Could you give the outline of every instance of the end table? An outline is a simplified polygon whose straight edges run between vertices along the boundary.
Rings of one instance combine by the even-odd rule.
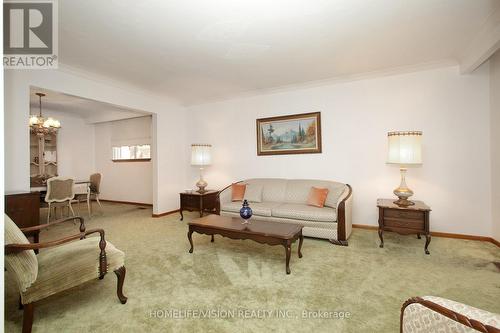
[[[381,243],[380,246],[382,249],[384,245],[383,234],[384,231],[391,231],[406,235],[407,234],[416,234],[419,239],[421,234],[425,235],[426,239],[424,249],[426,254],[429,254],[428,248],[431,238],[429,228],[429,223],[430,207],[421,201],[414,201],[415,205],[409,206],[399,206],[395,204],[393,199],[377,199],[377,206],[379,210],[379,225],[378,232]]]
[[[200,211],[200,217],[202,217],[204,212],[208,212],[218,214],[220,213],[219,199],[218,197],[219,191],[212,190],[208,190],[207,192],[201,193],[195,191],[189,192],[180,192],[180,208],[181,222],[183,219],[183,210],[194,211]]]

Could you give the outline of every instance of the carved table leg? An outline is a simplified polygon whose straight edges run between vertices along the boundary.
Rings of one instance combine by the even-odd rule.
[[[381,243],[379,246],[381,248],[383,248],[384,244],[383,235],[383,229],[379,228],[378,231],[378,233]]]
[[[127,302],[127,297],[123,295],[123,286],[126,273],[126,270],[124,266],[121,267],[114,271],[117,276],[118,279],[117,284],[117,295],[121,303],[124,304]]]
[[[291,245],[290,241],[288,241],[283,245],[285,246],[286,254],[286,274],[290,274],[291,272],[289,266],[290,259],[291,255]]]
[[[299,258],[302,258],[301,247],[302,249],[303,239],[303,235],[301,231],[299,238],[298,254]]]
[[[189,252],[189,253],[193,253],[193,246],[192,235],[193,231],[190,229],[188,232],[187,237],[188,235],[188,241],[189,239],[190,245],[191,246]]]
[[[181,218],[180,220],[183,221],[183,212],[181,208],[180,212]]]
[[[211,242],[214,242],[214,235],[211,235]]]
[[[428,234],[425,235],[426,239],[425,248],[425,252],[427,255],[431,253],[428,250],[428,245],[429,245],[431,240],[431,236]]]
[[[420,233],[417,233],[417,238],[420,239],[421,239],[421,237]]]

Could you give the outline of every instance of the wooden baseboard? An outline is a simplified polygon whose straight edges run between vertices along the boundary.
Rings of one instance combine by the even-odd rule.
[[[105,202],[115,203],[124,204],[136,205],[141,206],[146,206],[150,207],[154,206],[152,204],[135,202],[124,201],[112,200],[104,199],[100,199],[100,201]],[[179,209],[175,209],[177,210],[174,210],[158,214],[152,214],[152,217],[155,218],[161,217],[178,212],[179,212]]]
[[[450,233],[440,232],[430,232],[431,236],[448,238],[461,239],[490,242],[500,247],[500,242],[495,239],[491,237],[471,235],[461,234]],[[371,230],[378,230],[378,226],[372,225],[353,224],[352,227],[355,228]]]
[[[440,237],[450,238],[461,239],[473,240],[482,241],[488,241],[492,242],[494,240],[490,237],[482,236],[471,235],[461,234],[450,233],[440,232],[431,232],[431,236]]]
[[[154,218],[157,218],[172,214],[180,212],[179,211],[179,209],[175,209],[177,210],[174,210],[158,214],[152,214],[153,219]]]
[[[378,226],[370,225],[354,224],[352,224],[352,227],[355,228],[363,229],[374,230],[378,230]]]
[[[99,199],[100,201],[105,202],[116,203],[125,204],[136,205],[152,207],[154,205],[147,203],[132,202],[126,201],[111,200],[105,199]],[[94,199],[93,201],[95,201]]]

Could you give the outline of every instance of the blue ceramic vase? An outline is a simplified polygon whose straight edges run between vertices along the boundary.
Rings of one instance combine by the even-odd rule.
[[[249,201],[245,200],[244,199],[242,207],[240,210],[240,215],[241,217],[244,221],[244,223],[248,223],[248,220],[251,218],[252,214],[252,209],[249,207],[248,202]]]

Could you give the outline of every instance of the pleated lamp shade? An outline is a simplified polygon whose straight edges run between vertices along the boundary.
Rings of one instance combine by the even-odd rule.
[[[206,166],[211,164],[211,145],[207,144],[192,144],[191,147],[192,147],[191,164],[191,165],[196,166]]]
[[[396,164],[404,166],[407,165],[415,165],[422,164],[422,152],[421,145],[422,131],[402,131],[400,132],[388,132],[388,150],[387,163],[392,164]]]

